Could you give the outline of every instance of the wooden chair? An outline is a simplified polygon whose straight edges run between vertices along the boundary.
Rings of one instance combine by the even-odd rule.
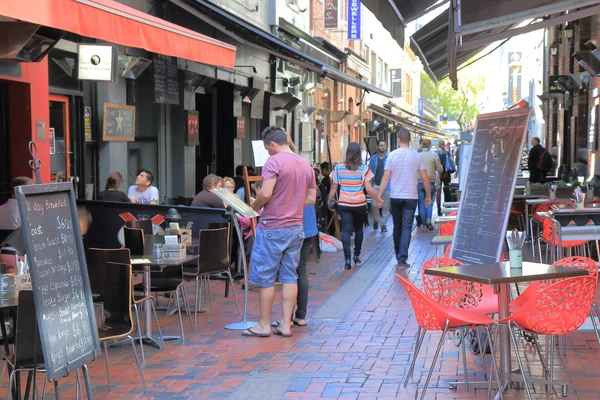
[[[125,338],[129,339],[134,353],[135,360],[141,379],[146,397],[150,399],[147,389],[146,381],[143,372],[137,353],[135,344],[131,334],[134,330],[131,311],[133,306],[132,283],[131,277],[132,273],[131,265],[108,262],[103,267],[105,272],[104,281],[104,293],[99,293],[104,299],[104,308],[107,313],[105,325],[99,328],[99,340],[103,344],[108,382],[109,392],[111,389],[111,385],[108,362],[108,342],[121,340]]]
[[[199,256],[196,269],[184,268],[184,276],[190,278],[195,278],[196,285],[195,296],[195,309],[194,324],[197,324],[197,314],[202,304],[202,285],[208,294],[208,300],[212,307],[210,288],[210,274],[221,273],[225,273],[232,289],[233,295],[238,313],[239,313],[239,305],[235,294],[233,280],[230,271],[229,244],[229,227],[224,228],[212,229],[204,229],[199,231]]]
[[[91,291],[101,295],[95,300],[104,303],[101,293],[105,293],[103,275],[106,273],[102,270],[105,263],[112,262],[122,264],[129,264],[131,259],[130,253],[128,249],[105,249],[89,248],[86,254],[88,263],[88,268],[90,279]],[[155,320],[162,346],[161,350],[164,345],[161,328],[159,322],[153,302],[154,296],[138,296],[134,295],[132,299],[136,318],[136,325],[138,333],[138,337],[142,337],[138,306],[144,303],[149,304]],[[142,363],[145,364],[145,354],[142,340],[140,340],[140,346],[142,357]]]

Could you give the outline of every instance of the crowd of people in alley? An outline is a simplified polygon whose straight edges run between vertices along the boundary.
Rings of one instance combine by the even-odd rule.
[[[307,325],[308,286],[307,259],[320,230],[327,232],[330,226],[319,225],[320,215],[326,214],[325,220],[339,219],[345,261],[344,267],[349,270],[360,265],[364,225],[371,214],[374,230],[384,233],[393,228],[394,247],[398,268],[407,268],[413,223],[418,208],[417,226],[424,231],[433,230],[432,205],[437,198],[438,214],[441,214],[441,191],[448,199],[451,176],[456,170],[453,156],[442,140],[437,143],[438,151],[433,151],[431,140],[423,138],[418,149],[411,149],[411,133],[402,127],[396,131],[397,149],[388,153],[388,144],[381,139],[377,144],[377,152],[367,157],[358,143],[349,143],[343,163],[331,165],[326,161],[315,168],[297,153],[291,137],[281,128],[272,126],[262,131],[262,142],[270,155],[261,171],[262,180],[253,180],[251,186],[244,181],[244,171],[250,176],[257,174],[252,167],[237,166],[234,177],[220,177],[212,173],[203,178],[202,189],[191,201],[191,207],[227,208],[226,204],[212,190],[223,187],[247,203],[261,215],[257,219],[254,240],[249,250],[251,261],[249,282],[258,289],[260,316],[259,323],[242,333],[246,336],[266,337],[274,334],[290,337],[292,326],[301,327]],[[106,180],[105,189],[96,195],[97,200],[146,204],[158,204],[160,197],[151,171],[144,169],[139,172],[126,194],[121,189],[124,177],[117,171],[110,173]],[[18,211],[14,199],[0,207],[0,229],[17,229],[19,224]],[[270,321],[276,281],[282,285],[282,316],[277,322]],[[31,184],[31,180],[18,178],[13,185]],[[241,224],[248,229],[251,223],[247,220]]]

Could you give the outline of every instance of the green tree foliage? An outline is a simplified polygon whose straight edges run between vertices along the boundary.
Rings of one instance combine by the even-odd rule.
[[[441,115],[445,113],[449,116],[453,117],[458,124],[462,133],[465,125],[474,123],[476,117],[480,112],[480,98],[483,93],[484,87],[484,77],[468,67],[458,72],[458,90],[454,90],[449,79],[445,78],[439,81],[436,85],[427,74],[423,72],[421,79],[421,91],[422,97],[430,101],[438,114]]]

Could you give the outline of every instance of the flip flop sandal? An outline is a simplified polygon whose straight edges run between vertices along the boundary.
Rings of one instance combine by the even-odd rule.
[[[293,326],[302,327],[306,327],[307,325],[307,323],[301,324],[296,321],[297,320],[292,320],[292,322]]]
[[[273,330],[273,332],[274,334],[280,336],[288,338],[288,337],[292,337],[292,334],[285,334],[280,331],[278,327]]]
[[[249,328],[242,332],[242,336],[253,337],[269,337],[272,335],[269,333],[259,333],[255,332],[250,328]]]

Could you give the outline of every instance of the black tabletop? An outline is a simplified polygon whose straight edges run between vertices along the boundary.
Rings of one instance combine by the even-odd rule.
[[[424,270],[425,274],[445,277],[487,284],[498,284],[522,282],[551,279],[566,278],[588,275],[588,271],[583,269],[555,266],[540,263],[524,262],[522,269],[511,269],[509,261],[504,263],[480,264],[475,264],[462,266],[435,268],[429,268]]]

